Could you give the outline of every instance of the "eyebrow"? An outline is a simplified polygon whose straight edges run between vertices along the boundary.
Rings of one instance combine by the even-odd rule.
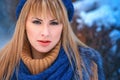
[[[40,21],[44,21],[38,18],[32,18]]]
[[[52,19],[54,20],[49,20],[52,21],[57,21],[57,19]]]
[[[40,21],[42,21],[44,20],[37,18],[33,18],[38,20]],[[52,21],[57,21],[57,19],[51,19],[53,20],[49,20]]]

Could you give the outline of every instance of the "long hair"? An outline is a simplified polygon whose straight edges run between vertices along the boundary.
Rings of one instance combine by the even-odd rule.
[[[62,44],[63,47],[65,51],[72,66],[75,67],[75,76],[78,75],[80,80],[82,80],[82,69],[84,66],[84,65],[81,58],[80,54],[78,50],[78,46],[85,46],[86,48],[86,45],[84,44],[77,38],[73,32],[69,22],[68,17],[65,6],[63,5],[62,0],[27,0],[24,6],[23,7],[16,24],[16,28],[14,34],[12,38],[9,42],[0,52],[0,66],[1,70],[0,75],[0,80],[9,80],[11,77],[14,71],[18,65],[20,61],[20,55],[24,50],[26,45],[30,46],[29,45],[27,38],[25,29],[26,25],[26,20],[28,16],[29,13],[33,13],[35,16],[39,16],[42,13],[48,14],[47,11],[48,9],[50,13],[50,14],[55,17],[59,22],[63,24],[63,29],[61,38]]]

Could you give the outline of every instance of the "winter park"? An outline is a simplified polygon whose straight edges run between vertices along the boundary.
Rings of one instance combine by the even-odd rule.
[[[74,32],[80,40],[86,44],[87,45],[95,49],[101,54],[103,61],[103,66],[106,80],[120,80],[120,5],[120,0],[72,0],[74,7],[74,16],[71,22],[72,28]],[[0,0],[0,6],[1,4],[0,11],[0,49],[11,39],[12,35],[14,32],[15,24],[17,19],[16,18],[16,11],[15,11],[17,4],[19,0]]]

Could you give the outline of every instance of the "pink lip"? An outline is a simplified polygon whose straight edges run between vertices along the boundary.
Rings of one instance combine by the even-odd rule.
[[[45,47],[49,45],[51,42],[52,41],[46,40],[37,40],[37,41],[40,45]]]

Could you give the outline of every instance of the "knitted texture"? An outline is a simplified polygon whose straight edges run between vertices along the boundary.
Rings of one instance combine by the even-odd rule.
[[[60,49],[60,50],[59,54],[57,58],[54,62],[49,68],[42,72],[36,75],[32,75],[28,69],[22,61],[21,60],[20,65],[19,69],[20,67],[18,74],[18,79],[17,79],[16,75],[17,77],[17,73],[14,73],[14,74],[11,80],[75,80],[77,79],[74,79],[74,72],[70,65],[69,61],[65,52],[62,46]],[[84,63],[86,68],[86,69],[85,71],[83,68],[82,72],[83,76],[83,80],[90,80],[89,76],[91,76],[94,72],[93,73],[91,67],[92,67],[91,63],[94,62],[95,66],[97,66],[97,72],[95,71],[96,74],[98,74],[98,80],[105,80],[104,74],[103,71],[102,61],[101,57],[99,53],[93,49],[89,48],[86,48],[80,47],[79,50]],[[87,70],[88,73],[86,73],[86,71]]]
[[[49,68],[42,72],[38,74],[34,75],[31,74],[29,70],[25,65],[21,59],[18,75],[18,77],[15,76],[17,76],[17,72],[16,74],[15,72],[11,80],[71,80],[72,79],[74,74],[73,75],[73,70],[70,65],[69,61],[66,54],[65,53],[63,48],[61,46],[59,54],[57,58],[54,62]]]
[[[71,0],[62,0],[66,8],[68,16],[69,21],[71,21],[74,14],[74,8]],[[19,0],[19,3],[16,9],[16,17],[18,18],[23,6],[24,6],[24,5],[26,1],[27,0]]]
[[[32,74],[37,74],[45,70],[46,69],[54,62],[58,55],[60,48],[60,43],[58,43],[54,49],[53,49],[48,53],[44,53],[46,54],[44,58],[40,59],[32,59],[32,57],[30,51],[23,52],[21,55],[23,61],[28,68]]]

